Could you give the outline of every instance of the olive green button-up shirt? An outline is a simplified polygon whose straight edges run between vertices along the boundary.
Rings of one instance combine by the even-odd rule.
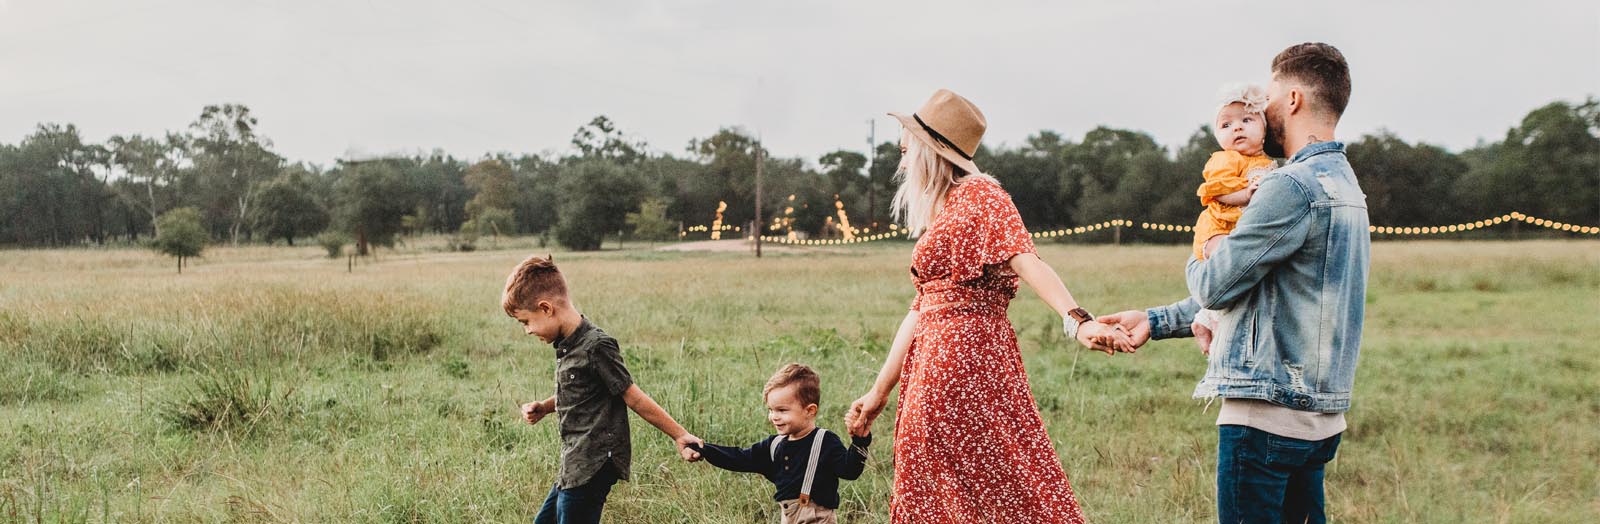
[[[628,411],[622,395],[634,382],[624,364],[617,341],[592,324],[586,317],[580,326],[567,336],[553,341],[556,357],[556,414],[558,418],[562,443],[560,461],[559,488],[572,489],[587,483],[607,464],[614,464],[619,478],[626,480],[630,477],[631,449]]]

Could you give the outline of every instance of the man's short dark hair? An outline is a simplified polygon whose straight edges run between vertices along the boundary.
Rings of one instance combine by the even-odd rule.
[[[1271,69],[1274,76],[1283,80],[1293,80],[1307,87],[1315,99],[1320,111],[1327,111],[1335,117],[1340,117],[1347,106],[1351,89],[1351,84],[1348,65],[1343,55],[1336,47],[1323,43],[1309,42],[1292,46],[1284,50],[1273,59]]]

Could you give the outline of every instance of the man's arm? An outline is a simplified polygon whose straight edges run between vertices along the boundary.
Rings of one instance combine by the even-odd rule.
[[[1180,301],[1169,305],[1150,308],[1145,311],[1147,319],[1150,338],[1155,339],[1180,338],[1193,336],[1191,328],[1194,318],[1201,308],[1197,300],[1191,296]]]
[[[1235,302],[1262,280],[1267,273],[1290,256],[1304,243],[1309,227],[1310,195],[1292,179],[1285,175],[1269,176],[1263,182],[1232,233],[1223,240],[1221,247],[1206,260],[1190,260],[1187,269],[1187,283],[1192,296],[1198,301],[1199,306],[1210,309],[1224,309]]]

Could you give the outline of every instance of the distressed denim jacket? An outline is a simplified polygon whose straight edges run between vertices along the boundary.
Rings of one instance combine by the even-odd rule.
[[[1222,312],[1213,340],[1206,375],[1193,394],[1197,399],[1214,397],[1260,399],[1303,411],[1340,412],[1348,410],[1361,338],[1370,256],[1369,220],[1364,195],[1346,157],[1343,143],[1329,141],[1307,145],[1284,166],[1266,175],[1235,228],[1215,254],[1206,260],[1189,259],[1186,273],[1191,297],[1177,303],[1147,310],[1153,339],[1192,336],[1190,324],[1201,307]]]

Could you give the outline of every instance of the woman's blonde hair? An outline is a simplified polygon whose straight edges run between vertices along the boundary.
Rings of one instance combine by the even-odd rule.
[[[982,173],[966,173],[937,153],[922,140],[914,138],[907,141],[905,164],[908,168],[895,174],[900,183],[891,203],[891,208],[897,221],[903,221],[912,238],[919,236],[929,228],[943,206],[948,193],[953,187],[974,179],[984,179],[999,184],[993,178]]]

